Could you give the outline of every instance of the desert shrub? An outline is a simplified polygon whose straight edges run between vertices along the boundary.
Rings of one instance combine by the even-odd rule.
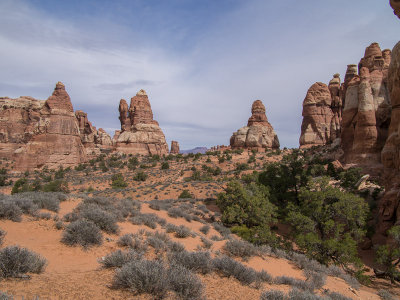
[[[118,239],[117,244],[118,246],[125,247],[130,247],[132,248],[134,244],[133,239],[133,234],[125,234]]]
[[[6,219],[11,220],[15,222],[19,222],[21,221],[22,211],[17,204],[13,202],[6,199],[2,199],[4,200],[0,200],[0,219]]]
[[[193,198],[192,194],[188,191],[190,190],[186,190],[186,189],[182,191],[178,198],[181,199],[189,199]]]
[[[124,251],[118,250],[107,255],[98,261],[105,268],[112,268],[116,267],[119,268],[131,261],[136,260],[140,260],[142,257],[142,253],[136,251],[132,249],[128,251]]]
[[[393,226],[388,232],[389,237],[392,239],[392,242],[386,245],[378,246],[376,253],[376,261],[384,267],[384,276],[390,279],[393,284],[395,279],[400,280],[400,273],[397,267],[400,261],[400,226]]]
[[[38,207],[42,209],[46,209],[54,212],[58,212],[59,210],[60,202],[64,201],[68,198],[67,197],[64,193],[56,192],[30,192],[26,193],[18,194],[17,198],[19,196],[26,198],[31,199],[33,203],[37,205]]]
[[[210,230],[210,226],[209,225],[205,225],[201,227],[200,230],[202,233],[206,235],[209,231]]]
[[[288,298],[286,299],[291,300],[325,300],[325,298],[321,296],[313,294],[312,292],[308,291],[301,290],[294,288],[289,292]]]
[[[213,228],[218,232],[225,238],[229,237],[231,233],[231,232],[228,228],[217,222],[213,222],[215,223],[212,223]]]
[[[209,252],[194,252],[180,251],[178,252],[172,252],[168,254],[169,261],[173,264],[180,265],[192,271],[197,272],[204,274],[209,274],[212,270],[212,262],[211,257]]]
[[[354,188],[356,183],[357,183],[362,176],[361,173],[361,169],[359,168],[349,168],[349,169],[342,171],[339,175],[340,181],[342,186],[346,188]]]
[[[15,182],[11,192],[12,195],[17,193],[26,192],[30,191],[31,189],[29,185],[28,180],[28,179],[24,177],[19,179]]]
[[[158,261],[139,260],[135,260],[124,265],[121,269],[117,270],[113,280],[113,286],[117,288],[125,288],[130,290],[137,294],[148,293],[159,299],[163,298],[166,294],[169,288],[169,282],[168,277],[169,275],[162,262]]]
[[[63,222],[61,221],[57,221],[55,224],[55,228],[58,230],[64,229],[64,225],[65,226]]]
[[[265,282],[272,283],[273,281],[273,277],[269,273],[264,270],[257,272],[257,280],[260,282]]]
[[[85,206],[83,210],[80,212],[80,216],[85,219],[92,222],[102,230],[108,233],[114,233],[114,234],[119,232],[119,227],[118,227],[116,218],[111,214],[103,210],[99,207],[95,205],[91,205]]]
[[[169,250],[169,251],[174,252],[180,252],[185,251],[185,248],[181,243],[173,241],[169,241],[167,242],[167,246]]]
[[[167,248],[166,242],[163,240],[157,237],[153,236],[149,236],[146,241],[147,241],[147,244],[155,249],[157,253],[161,251],[165,251]]]
[[[161,165],[161,169],[164,170],[169,169],[169,163],[167,162],[163,162]]]
[[[18,246],[9,246],[0,250],[0,278],[16,277],[22,274],[31,273],[41,273],[44,269],[46,265],[46,260],[39,255],[25,248],[22,248]]]
[[[136,181],[146,181],[146,180],[148,176],[147,174],[142,171],[138,171],[140,172],[137,172],[133,178]]]
[[[269,200],[269,189],[262,185],[258,185],[254,183],[244,186],[238,180],[233,180],[228,183],[227,187],[223,193],[218,194],[217,203],[222,212],[221,220],[222,220],[224,224],[233,225],[245,225],[249,228],[260,228],[260,234],[263,233],[265,235],[270,232],[270,224],[275,223],[276,208]]]
[[[89,221],[82,219],[77,220],[71,223],[65,228],[61,241],[62,242],[68,245],[73,246],[78,244],[85,248],[87,248],[93,245],[100,245],[103,238],[100,229],[93,223]]]
[[[330,292],[330,291],[326,293],[327,297],[329,297],[330,300],[351,300],[352,298],[347,297],[339,293],[334,292]],[[386,300],[390,300],[392,299],[388,299]]]
[[[37,216],[40,220],[41,219],[50,220],[52,216],[50,213],[44,212],[39,213]]]
[[[226,277],[234,277],[243,284],[248,285],[252,283],[257,281],[257,272],[252,269],[247,267],[240,263],[227,256],[221,256],[223,257],[218,257],[212,260],[212,264],[214,269],[220,274]]]
[[[293,232],[296,243],[299,247],[309,257],[315,259],[319,262],[325,264],[334,263],[345,267],[349,264],[361,265],[357,250],[357,243],[365,236],[365,228],[368,211],[368,206],[363,199],[353,194],[343,191],[328,184],[328,178],[324,177],[310,183],[307,188],[302,188],[299,193],[299,205],[289,204],[287,208],[288,213],[286,220],[293,228]]]
[[[305,270],[304,273],[306,277],[306,282],[308,285],[310,290],[318,290],[322,288],[325,284],[326,280],[326,275],[322,273],[312,271],[308,270]]]
[[[55,180],[43,185],[41,189],[45,192],[58,192],[69,193],[68,181],[59,180]]]
[[[213,242],[204,237],[200,237],[203,244],[204,248],[209,249],[212,247],[213,243]]]
[[[240,257],[244,259],[247,259],[257,254],[257,250],[255,246],[245,241],[232,239],[232,240],[227,241],[223,247],[223,248],[228,255],[235,257]]]
[[[284,276],[279,276],[274,278],[274,283],[277,284],[281,284],[288,285],[304,290],[312,290],[311,288],[306,281],[300,280],[292,277]]]
[[[190,300],[203,299],[203,295],[204,287],[200,279],[193,273],[191,271],[180,265],[171,265],[168,271],[168,277],[170,289],[176,293],[181,299]]]
[[[377,291],[379,292],[377,293],[379,297],[383,300],[394,300],[395,298],[389,291],[381,289],[381,290]]]
[[[300,188],[307,185],[309,178],[306,173],[305,160],[300,150],[293,150],[292,153],[283,156],[282,160],[278,163],[270,163],[265,166],[265,171],[260,173],[258,177],[258,181],[269,188],[271,201],[275,204],[283,208],[290,202],[298,203],[298,193]]]
[[[161,225],[162,226],[166,224],[166,220],[160,217],[155,214],[150,213],[148,214],[142,214],[138,212],[134,215],[134,216],[130,218],[130,222],[136,225],[145,225],[153,229],[157,228],[157,223]]]
[[[117,173],[117,174],[112,175],[111,180],[112,181],[111,184],[112,188],[116,189],[123,188],[127,187],[128,185],[123,176],[121,173]]]
[[[285,295],[282,291],[276,290],[269,290],[263,292],[260,297],[260,300],[284,300],[286,299]]]
[[[168,212],[168,216],[172,217],[173,218],[184,217],[184,213],[180,208],[172,207],[170,208],[169,208],[167,212]]]
[[[191,236],[192,233],[190,229],[187,227],[183,225],[179,225],[181,226],[177,226],[175,230],[175,236],[178,238],[186,238],[190,236]]]
[[[6,232],[4,230],[0,229],[0,247],[2,245],[4,238],[6,234]]]

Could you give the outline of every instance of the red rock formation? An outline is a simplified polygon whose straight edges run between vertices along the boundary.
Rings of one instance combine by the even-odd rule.
[[[252,115],[248,121],[248,126],[243,127],[233,134],[230,140],[230,146],[233,148],[263,148],[274,149],[279,148],[280,144],[277,136],[267,118],[265,112],[265,107],[261,100],[255,100],[252,106]]]
[[[171,148],[170,153],[173,154],[178,154],[180,153],[180,149],[179,144],[177,141],[171,141]]]
[[[301,128],[300,145],[301,147],[305,146],[324,145],[330,143],[331,139],[331,130],[332,126],[336,133],[335,121],[331,122],[334,118],[334,114],[331,107],[332,103],[332,98],[331,91],[325,83],[317,82],[310,87],[303,102],[303,120]],[[336,93],[335,88],[336,82],[331,82],[331,88],[333,93]],[[336,117],[340,117],[338,113]]]
[[[97,155],[101,153],[101,149],[111,149],[112,143],[111,137],[101,128],[97,130],[88,119],[86,113],[78,109],[75,113],[78,123],[81,139],[83,144],[86,149],[87,155]]]
[[[62,164],[65,167],[71,166],[86,161],[86,155],[80,137],[78,123],[73,111],[72,104],[63,84],[58,82],[52,95],[45,101],[39,100],[29,97],[21,97],[16,99],[0,98],[0,105],[2,108],[0,111],[0,156],[15,160],[14,170],[28,170],[45,166],[51,168],[55,168]]]
[[[157,121],[153,120],[153,115],[150,103],[147,95],[144,90],[140,90],[131,100],[129,109],[126,102],[123,98],[120,102],[119,108],[121,127],[121,131],[116,133],[113,139],[117,150],[118,151],[129,154],[140,154],[144,155],[155,154],[161,155],[168,154],[168,146],[165,140],[165,137]]]
[[[390,50],[381,51],[378,43],[372,43],[366,50],[364,55],[359,64],[359,75],[354,74],[354,66],[350,65],[346,74],[344,89],[344,106],[342,118],[341,133],[341,145],[345,155],[345,163],[364,163],[368,164],[380,162],[380,153],[387,138],[388,126],[390,122],[390,103],[387,86],[387,81],[388,63],[390,63]]]
[[[397,15],[400,19],[400,0],[390,0],[390,4],[394,11],[394,14]]]

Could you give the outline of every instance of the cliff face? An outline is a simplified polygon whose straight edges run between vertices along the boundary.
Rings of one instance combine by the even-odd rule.
[[[119,108],[121,127],[121,131],[116,132],[114,139],[116,150],[128,154],[155,155],[153,154],[163,155],[169,152],[165,137],[157,121],[153,120],[153,115],[150,103],[147,95],[144,90],[140,90],[131,100],[129,108],[126,100],[121,99]]]
[[[278,138],[273,128],[270,123],[269,123],[265,113],[265,107],[261,100],[255,100],[252,106],[252,116],[249,118],[247,126],[240,128],[236,133],[235,131],[230,139],[230,146],[233,148],[261,148],[276,149],[280,146]]]
[[[52,95],[45,101],[39,100],[29,97],[21,97],[16,99],[0,98],[0,148],[0,155],[15,161],[14,169],[22,171],[46,166],[50,168],[55,168],[62,164],[65,167],[71,166],[86,161],[86,154],[82,144],[77,120],[75,116],[70,98],[62,83],[58,82]]]

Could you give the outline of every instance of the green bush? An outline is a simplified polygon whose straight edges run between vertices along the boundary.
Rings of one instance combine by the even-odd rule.
[[[19,179],[14,183],[14,185],[12,189],[11,194],[14,194],[23,192],[27,192],[31,190],[30,185],[29,187],[28,179],[24,177]]]
[[[136,181],[146,181],[146,180],[148,177],[148,175],[142,171],[138,171],[140,172],[137,172],[133,179]]]
[[[250,228],[260,226],[265,227],[264,229],[268,230],[270,224],[274,223],[276,220],[276,208],[269,200],[269,190],[264,186],[253,183],[247,186],[243,186],[239,181],[233,180],[228,183],[225,192],[218,194],[217,203],[222,212],[221,220],[228,225],[236,225],[243,224]]]
[[[186,190],[186,189],[182,191],[178,198],[181,199],[192,199],[193,197],[191,193],[190,194],[189,190]]]
[[[169,163],[165,161],[165,163],[164,161],[161,165],[161,169],[164,170],[169,169]]]
[[[306,188],[302,188],[299,194],[299,199],[300,205],[289,204],[287,208],[288,212],[286,220],[292,227],[296,243],[301,250],[305,251],[306,255],[324,264],[335,263],[345,267],[350,264],[360,264],[360,259],[358,258],[357,243],[362,240],[366,232],[365,228],[369,207],[362,198],[329,185],[329,178],[322,178],[313,182]]]
[[[393,226],[388,232],[389,237],[392,239],[392,242],[386,245],[379,246],[376,252],[376,261],[384,267],[384,276],[390,279],[393,284],[396,280],[400,281],[400,273],[398,269],[398,265],[400,264],[400,226]]]
[[[116,173],[118,174],[114,174],[111,178],[112,183],[111,184],[112,188],[116,189],[123,188],[127,187],[128,185],[123,176],[121,173]]]

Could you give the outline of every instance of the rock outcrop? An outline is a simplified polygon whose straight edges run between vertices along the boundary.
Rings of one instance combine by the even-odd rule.
[[[308,91],[303,103],[303,121],[301,129],[300,146],[326,145],[334,142],[342,148],[344,155],[342,161],[346,163],[364,163],[368,164],[380,162],[380,154],[387,138],[391,107],[388,89],[388,71],[391,58],[391,50],[381,50],[378,43],[373,43],[365,49],[365,54],[358,66],[353,64],[347,66],[344,82],[340,81],[339,75],[335,74],[328,87],[322,83],[316,83]]]
[[[323,145],[331,143],[337,136],[340,132],[341,105],[341,101],[339,97],[340,84],[340,80],[339,76],[335,74],[335,78],[330,81],[329,88],[325,83],[318,82],[312,85],[308,91],[303,103],[303,119],[301,128],[300,145],[302,147],[308,146]]]
[[[84,146],[88,155],[96,155],[100,154],[102,149],[111,149],[112,145],[112,141],[110,136],[101,128],[97,130],[88,119],[87,115],[88,114],[78,109],[75,113],[78,123],[81,139]]]
[[[31,97],[21,97],[16,99],[4,98],[0,98],[0,105],[2,109],[0,111],[0,156],[6,158],[11,159],[15,161],[14,169],[22,171],[46,166],[50,168],[55,168],[62,164],[65,168],[86,161],[86,153],[82,144],[77,120],[75,116],[70,98],[62,83],[58,82],[52,95],[45,101],[35,99]]]
[[[153,120],[153,115],[150,103],[147,95],[144,90],[140,90],[131,100],[129,108],[125,99],[121,99],[119,108],[121,127],[121,131],[116,133],[114,137],[115,145],[117,151],[129,154],[154,155],[156,154],[161,155],[168,154],[168,146],[166,142],[165,137],[157,121]]]
[[[280,146],[278,138],[273,128],[269,122],[266,116],[266,110],[261,100],[255,100],[252,106],[252,116],[249,118],[247,126],[240,128],[236,133],[235,131],[230,139],[230,146],[233,148],[259,148],[276,149]]]
[[[394,14],[398,16],[399,19],[400,17],[400,0],[390,0],[390,4],[394,11]]]
[[[351,74],[345,82],[344,91],[345,89],[341,139],[341,145],[345,155],[345,163],[365,163],[380,162],[380,154],[387,138],[389,123],[390,125],[390,101],[387,83],[387,77],[391,54],[390,50],[381,51],[378,43],[373,43],[366,49],[364,57],[361,60],[358,66],[358,74],[354,74],[354,67],[350,66],[346,74]]]
[[[171,141],[171,148],[170,153],[173,154],[178,154],[180,153],[180,149],[179,144],[177,141]]]

